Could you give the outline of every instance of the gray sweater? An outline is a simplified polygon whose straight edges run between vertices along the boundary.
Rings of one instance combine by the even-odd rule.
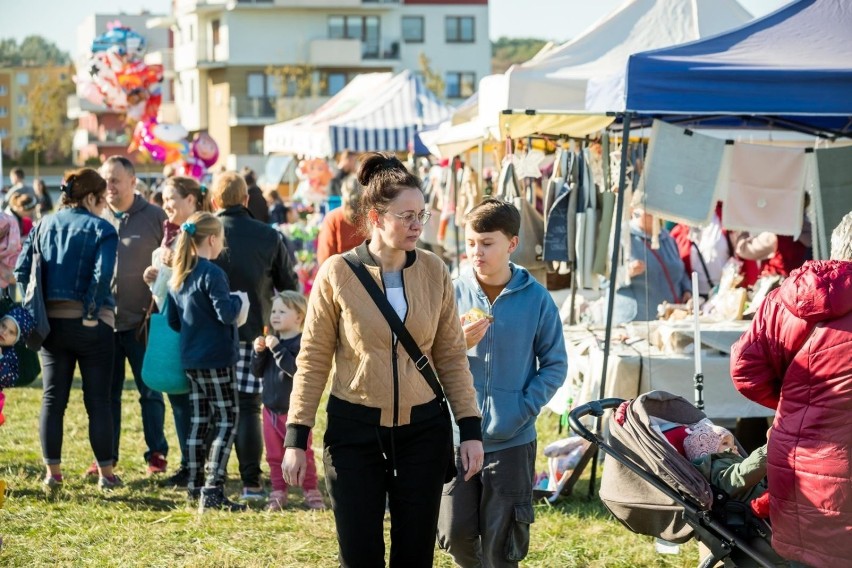
[[[119,238],[116,269],[113,284],[113,291],[116,303],[116,320],[115,331],[123,331],[135,329],[142,320],[151,300],[151,291],[142,278],[144,270],[151,264],[152,252],[159,247],[163,237],[163,226],[167,216],[162,209],[149,203],[141,195],[136,195],[130,208],[118,217],[109,207],[104,210],[103,217],[116,227]]]

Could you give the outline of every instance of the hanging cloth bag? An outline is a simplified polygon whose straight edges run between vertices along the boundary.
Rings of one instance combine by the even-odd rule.
[[[519,245],[511,255],[510,260],[530,271],[545,269],[545,263],[541,258],[541,254],[544,231],[544,220],[542,215],[538,213],[529,201],[520,194],[518,187],[518,183],[513,162],[510,157],[505,162],[499,178],[499,185],[500,197],[505,201],[513,204],[520,211],[521,221],[519,239]]]

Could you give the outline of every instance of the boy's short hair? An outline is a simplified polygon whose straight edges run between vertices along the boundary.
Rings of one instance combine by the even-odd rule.
[[[509,239],[519,235],[521,219],[519,210],[513,205],[498,199],[488,197],[469,211],[464,218],[466,222],[476,233],[485,233],[497,231],[503,232]]]
[[[278,293],[272,298],[273,302],[277,299],[282,301],[287,307],[296,311],[302,316],[302,324],[304,324],[307,308],[307,301],[304,295],[298,292],[290,290],[286,290]]]

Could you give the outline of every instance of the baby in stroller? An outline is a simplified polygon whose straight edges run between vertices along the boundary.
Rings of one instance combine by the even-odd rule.
[[[571,413],[571,426],[583,437],[598,444],[608,457],[604,465],[600,496],[605,506],[630,530],[681,544],[695,537],[711,551],[701,563],[702,567],[715,566],[718,561],[727,566],[787,566],[769,545],[771,531],[765,521],[756,517],[745,502],[765,492],[761,470],[765,468],[765,450],[744,458],[732,434],[712,423],[686,399],[666,392],[652,390],[627,403],[618,399],[607,399],[579,407]],[[583,413],[602,414],[605,408],[617,410],[609,424],[609,440],[605,441],[586,429],[579,420]],[[723,450],[737,448],[736,453]],[[693,463],[688,456],[696,458]]]

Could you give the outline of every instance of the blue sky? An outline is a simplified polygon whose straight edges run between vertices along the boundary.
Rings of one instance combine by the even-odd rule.
[[[39,34],[47,37],[69,52],[74,50],[76,28],[86,14],[104,11],[107,5],[112,12],[139,13],[142,9],[164,13],[169,10],[172,0],[50,0],[0,0],[0,38],[14,37],[19,40],[31,34]],[[493,39],[501,36],[518,37],[535,37],[563,41],[576,36],[602,17],[622,4],[626,0],[489,0],[490,10],[490,34]],[[763,15],[785,4],[789,0],[740,0],[741,4],[753,14],[757,16]]]

